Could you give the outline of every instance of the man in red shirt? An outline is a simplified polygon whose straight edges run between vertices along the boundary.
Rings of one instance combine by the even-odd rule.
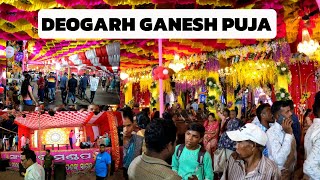
[[[40,100],[39,103],[43,103],[44,101],[44,95],[45,85],[45,81],[42,75],[42,72],[39,72],[39,79],[37,83],[38,87],[38,96]]]

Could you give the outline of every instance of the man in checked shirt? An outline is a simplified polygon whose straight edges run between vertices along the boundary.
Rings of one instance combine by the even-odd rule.
[[[272,161],[263,155],[262,152],[268,140],[266,133],[260,129],[256,124],[248,123],[238,130],[232,131],[227,132],[228,137],[233,141],[237,142],[236,147],[236,151],[230,157],[224,170],[221,180],[244,180],[242,179],[251,180],[280,180],[280,172],[276,164]]]

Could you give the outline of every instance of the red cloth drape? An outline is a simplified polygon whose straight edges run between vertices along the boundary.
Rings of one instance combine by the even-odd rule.
[[[149,91],[148,90],[145,92],[140,92],[140,87],[139,83],[134,83],[132,87],[133,89],[133,91],[134,103],[137,104],[144,106],[149,106],[150,104],[150,100],[151,96]]]
[[[18,144],[18,148],[20,151],[21,147],[21,138],[23,134],[27,139],[28,137],[31,143],[31,134],[30,136],[31,130],[25,126],[21,125],[19,125],[18,130],[18,142],[19,140]]]
[[[292,74],[292,80],[290,85],[289,86],[289,91],[291,95],[292,99],[297,106],[296,107],[300,104],[301,94],[308,92],[310,92],[311,96],[307,99],[306,104],[306,108],[308,108],[312,109],[312,105],[314,101],[314,97],[317,90],[316,89],[315,75],[314,73],[316,69],[315,65],[312,61],[308,63],[297,63],[290,65],[290,70]]]
[[[92,127],[92,125],[89,125],[89,124],[85,126],[86,134],[87,139],[89,136],[90,138],[91,139],[89,140],[94,141],[96,137],[94,137],[94,133]]]

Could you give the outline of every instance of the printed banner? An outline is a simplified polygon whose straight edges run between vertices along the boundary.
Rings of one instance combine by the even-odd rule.
[[[276,37],[277,33],[277,14],[275,10],[271,9],[182,9],[93,9],[41,9],[38,14],[38,34],[41,39],[70,39],[70,37],[80,39],[160,39],[244,39],[272,39]]]
[[[95,160],[95,158],[99,151],[98,149],[79,149],[75,150],[69,150],[51,151],[50,155],[54,156],[56,162],[66,162],[66,169],[67,173],[70,173],[80,171],[84,171],[89,170],[92,166]],[[21,151],[12,151],[10,152],[1,152],[1,158],[4,159],[9,159],[9,163],[12,168],[19,169],[19,164],[21,161]],[[37,158],[37,162],[42,165],[43,163],[43,159],[45,155],[45,151],[36,151]],[[110,153],[111,148],[107,148],[106,152]]]

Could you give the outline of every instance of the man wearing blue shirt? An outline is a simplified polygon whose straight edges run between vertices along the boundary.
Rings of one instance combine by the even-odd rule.
[[[105,180],[107,176],[108,178],[110,175],[111,161],[111,157],[105,150],[106,146],[103,144],[101,144],[100,147],[100,153],[97,155],[96,160],[92,167],[93,168],[94,166],[96,175],[96,180]]]

